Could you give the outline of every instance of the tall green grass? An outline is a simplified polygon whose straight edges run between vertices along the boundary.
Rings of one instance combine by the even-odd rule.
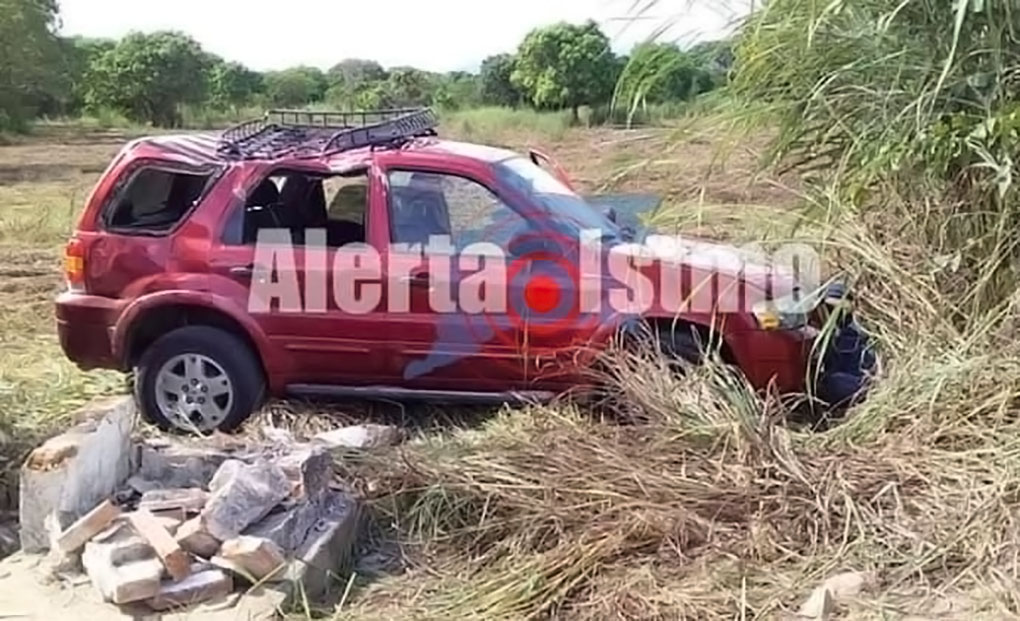
[[[827,170],[844,214],[852,210],[873,221],[889,221],[899,237],[924,249],[916,258],[936,276],[940,287],[956,291],[954,316],[961,326],[990,312],[998,312],[1015,289],[1020,246],[1020,196],[1016,182],[1016,155],[1020,142],[1020,73],[1020,12],[1012,0],[906,0],[896,3],[873,0],[821,3],[810,0],[772,0],[752,16],[740,34],[732,92],[758,106],[763,102],[771,109],[761,118],[780,127],[773,157],[801,170]]]

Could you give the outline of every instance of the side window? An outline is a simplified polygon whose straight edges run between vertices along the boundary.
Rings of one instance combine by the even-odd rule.
[[[201,197],[211,178],[211,173],[204,174],[190,173],[151,167],[145,167],[134,172],[124,187],[117,192],[114,202],[107,207],[104,220],[105,224],[112,229],[164,232],[169,230],[186,215]]]
[[[428,172],[396,170],[388,173],[391,242],[405,244],[427,244],[431,235],[449,235],[453,246],[459,251],[476,242],[490,242],[505,247],[513,237],[529,229],[527,221],[508,206],[485,186],[466,178],[454,175]]]
[[[367,172],[344,176],[326,176],[295,172],[281,171],[266,177],[249,194],[244,207],[240,244],[255,244],[260,229],[289,229],[294,244],[304,244],[306,229],[326,229],[327,246],[334,247],[357,242],[364,242],[368,193]],[[228,222],[224,235],[225,243],[237,243],[236,224]]]

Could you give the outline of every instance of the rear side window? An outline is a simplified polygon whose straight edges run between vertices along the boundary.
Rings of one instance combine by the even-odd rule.
[[[115,198],[106,211],[104,220],[107,227],[113,229],[155,232],[166,232],[175,226],[201,198],[213,174],[175,171],[160,168],[144,167],[132,173],[126,184],[116,192]]]

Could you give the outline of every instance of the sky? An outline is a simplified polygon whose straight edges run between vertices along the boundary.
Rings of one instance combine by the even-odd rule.
[[[612,40],[614,49],[621,54],[666,26],[670,26],[660,39],[686,44],[723,36],[752,0],[659,0],[647,9],[648,0],[326,0],[171,0],[60,0],[61,34],[117,38],[131,31],[180,30],[195,38],[206,50],[258,70],[273,70],[303,64],[326,69],[344,58],[370,58],[386,66],[413,66],[431,71],[476,70],[482,59],[492,54],[514,51],[526,33],[535,27],[560,21],[579,22],[594,18]]]

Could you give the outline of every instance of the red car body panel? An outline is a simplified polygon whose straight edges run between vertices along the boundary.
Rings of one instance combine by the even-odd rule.
[[[230,319],[248,336],[261,360],[271,394],[280,395],[292,384],[388,385],[416,389],[503,391],[528,388],[561,389],[585,381],[583,370],[621,327],[617,316],[594,322],[568,323],[553,330],[531,331],[518,325],[507,326],[468,354],[456,354],[458,345],[440,341],[438,318],[423,298],[423,289],[411,288],[409,313],[389,313],[385,293],[375,311],[353,316],[331,306],[324,313],[253,313],[248,310],[249,282],[234,275],[231,269],[254,262],[255,247],[225,244],[221,234],[250,191],[271,172],[281,170],[325,173],[367,169],[369,180],[365,242],[383,251],[390,243],[387,171],[400,168],[465,176],[516,202],[512,188],[501,187],[487,148],[435,140],[401,149],[363,149],[317,159],[227,160],[218,154],[214,135],[149,138],[132,142],[114,159],[87,201],[73,237],[84,260],[84,284],[56,299],[57,332],[66,355],[82,367],[129,368],[135,329],[148,313],[172,307],[202,308]],[[104,205],[131,171],[143,163],[213,171],[216,181],[189,214],[165,235],[125,234],[103,229],[99,217]],[[733,313],[717,317],[704,313],[685,313],[678,319],[717,329],[732,356],[754,386],[787,392],[803,390],[813,341],[806,330],[760,330],[750,313]],[[405,368],[437,347],[451,347],[451,361],[429,373],[406,378]],[[408,276],[398,256],[381,251],[385,279]],[[662,308],[652,307],[643,316],[671,320],[678,317]],[[303,248],[296,251],[298,269],[306,262]],[[657,264],[645,270],[657,274]]]

